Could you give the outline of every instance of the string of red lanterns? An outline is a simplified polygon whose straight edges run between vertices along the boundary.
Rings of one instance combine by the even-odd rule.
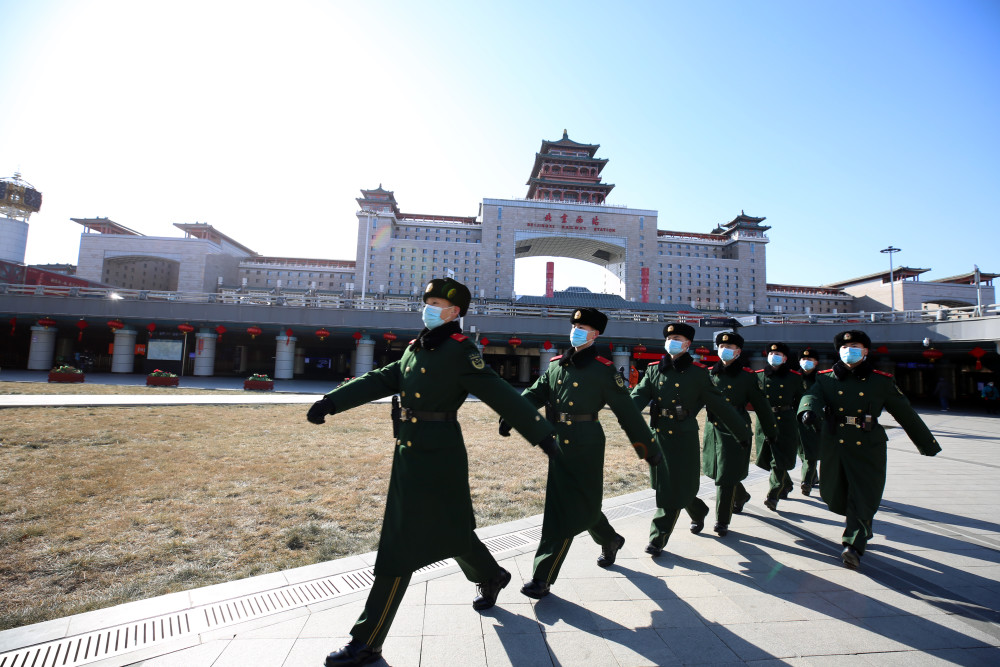
[[[215,328],[215,332],[217,333],[217,341],[221,342],[222,336],[227,330],[225,326],[220,325]]]
[[[77,337],[78,342],[82,341],[83,334],[85,329],[89,326],[85,319],[82,318],[77,321],[75,326],[78,328],[78,339]]]

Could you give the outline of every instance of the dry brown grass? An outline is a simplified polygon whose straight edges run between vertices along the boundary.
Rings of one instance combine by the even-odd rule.
[[[29,395],[36,394],[53,395],[57,394],[90,395],[149,394],[206,394],[217,393],[221,390],[180,387],[153,387],[142,385],[110,385],[91,383],[51,383],[21,382],[0,382],[0,395]]]
[[[306,406],[178,406],[5,409],[0,447],[0,630],[135,600],[375,550],[393,453],[387,405],[366,405],[315,426],[304,421]],[[459,412],[469,453],[474,503],[480,527],[543,512],[546,456],[515,435],[506,440],[496,437],[496,415],[482,403],[469,403]],[[647,465],[637,459],[610,411],[602,413],[608,437],[604,493],[611,497],[647,487]]]

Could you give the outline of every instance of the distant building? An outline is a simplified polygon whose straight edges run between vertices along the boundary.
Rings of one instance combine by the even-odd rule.
[[[889,270],[828,284],[824,287],[839,289],[855,297],[855,310],[867,312],[889,310],[894,299],[896,310],[934,310],[944,307],[956,307],[977,306],[977,297],[984,304],[995,304],[995,292],[992,282],[999,274],[979,273],[979,284],[976,272],[928,281],[920,281],[919,276],[931,269],[900,267],[892,271],[891,283]]]

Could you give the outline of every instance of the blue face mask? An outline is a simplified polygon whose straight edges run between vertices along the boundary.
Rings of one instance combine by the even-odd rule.
[[[777,367],[784,363],[784,356],[780,354],[772,353],[768,355],[767,360],[769,364],[773,367]]]
[[[572,347],[579,347],[587,343],[589,332],[581,328],[573,327],[570,334],[570,343]]]
[[[816,361],[809,359],[801,359],[800,362],[800,366],[804,371],[809,372],[813,370],[816,366]]]
[[[425,305],[421,315],[425,326],[429,329],[433,329],[440,326],[445,323],[441,316],[442,308],[431,305]]]
[[[672,356],[676,356],[684,351],[684,342],[676,339],[667,339],[665,342],[665,349],[668,354]]]
[[[845,347],[840,347],[839,354],[842,361],[846,364],[853,364],[861,361],[864,357],[864,352],[862,348],[852,347]]]
[[[722,361],[727,363],[731,361],[736,358],[737,354],[736,350],[731,348],[719,348],[719,356]]]

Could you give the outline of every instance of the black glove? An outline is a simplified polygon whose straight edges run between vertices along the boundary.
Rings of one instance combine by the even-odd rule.
[[[508,423],[501,417],[499,421],[499,435],[503,437],[509,437],[511,433],[512,428],[510,424]]]
[[[556,453],[557,447],[555,436],[550,435],[545,437],[542,441],[536,443],[545,453],[549,457],[551,457]]]
[[[646,457],[646,461],[650,467],[655,467],[661,462],[663,457],[661,452],[657,452],[650,456]]]
[[[799,420],[803,425],[811,430],[816,431],[818,427],[818,416],[814,411],[806,410],[799,415]]]
[[[307,420],[314,424],[321,424],[325,423],[325,416],[335,414],[336,410],[333,401],[325,396],[313,404],[309,409],[307,413]]]

